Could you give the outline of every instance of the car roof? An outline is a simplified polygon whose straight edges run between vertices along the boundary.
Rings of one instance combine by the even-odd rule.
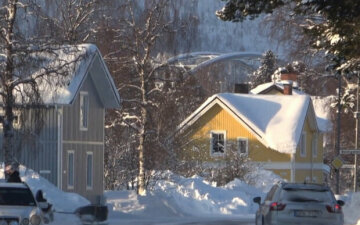
[[[11,183],[7,182],[4,180],[0,180],[0,188],[3,187],[8,187],[21,188],[28,189],[29,187],[24,183]]]
[[[289,189],[306,190],[323,191],[330,191],[330,188],[326,185],[322,184],[306,183],[284,183],[280,186],[284,189]]]

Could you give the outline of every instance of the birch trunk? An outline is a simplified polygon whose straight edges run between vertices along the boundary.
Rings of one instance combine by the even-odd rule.
[[[14,25],[17,13],[17,0],[9,1],[7,6],[8,14],[6,20],[7,24],[5,33],[5,41],[6,65],[3,78],[1,81],[4,91],[5,95],[2,96],[3,103],[3,107],[5,112],[3,119],[3,144],[2,149],[3,149],[5,165],[8,165],[13,160],[12,151],[13,146],[12,142],[13,136],[13,108],[14,104],[13,89],[12,83],[14,70],[14,52],[13,48],[14,36]]]

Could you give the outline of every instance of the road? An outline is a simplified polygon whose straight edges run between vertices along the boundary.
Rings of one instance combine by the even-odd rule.
[[[108,225],[126,225],[124,224],[133,225],[254,225],[254,219],[252,218],[230,217],[230,218],[225,217],[215,218],[217,217],[203,218],[189,218],[183,217],[178,219],[174,218],[162,219],[158,218],[153,220],[153,221],[148,220],[134,219],[126,220],[122,219],[116,220],[110,220],[108,221]]]

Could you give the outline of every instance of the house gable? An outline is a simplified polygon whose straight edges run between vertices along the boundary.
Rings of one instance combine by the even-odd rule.
[[[235,118],[249,129],[265,146],[276,150],[283,153],[294,153],[296,149],[303,124],[309,105],[310,97],[305,95],[289,96],[251,95],[223,93],[211,97],[192,114],[180,124],[179,129],[180,131],[193,123],[215,103],[219,104],[224,109],[228,111]]]
[[[88,66],[84,75],[82,76],[81,81],[73,81],[77,83],[75,87],[76,91],[73,98],[69,103],[72,104],[75,99],[79,94],[79,92],[85,81],[89,76],[92,80],[96,91],[97,91],[104,108],[119,108],[121,104],[119,94],[116,88],[113,80],[99,51],[97,49],[91,61]]]
[[[224,160],[224,158],[228,153],[237,151],[237,142],[238,138],[246,138],[250,149],[248,156],[254,161],[268,161],[269,158],[275,161],[286,162],[290,160],[290,156],[287,154],[281,153],[264,146],[256,135],[251,131],[247,125],[243,123],[230,111],[224,108],[221,104],[215,103],[190,126],[189,126],[182,132],[182,136],[186,136],[188,141],[183,152],[180,153],[183,159],[187,160],[198,159],[202,161],[211,162],[220,160]],[[212,157],[210,151],[210,134],[212,131],[219,132],[224,132],[226,135],[226,140],[225,155],[222,157]]]

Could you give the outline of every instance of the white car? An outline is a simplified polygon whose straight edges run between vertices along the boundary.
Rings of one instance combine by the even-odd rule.
[[[24,183],[10,183],[0,182],[0,225],[42,225],[46,223],[49,223],[49,219],[45,217],[43,210],[47,209],[49,205],[47,202],[38,202],[36,201],[32,192],[28,186]]]
[[[329,187],[325,185],[314,184],[286,183],[277,183],[271,189],[262,203],[260,197],[253,198],[254,202],[259,204],[259,208],[256,214],[256,225],[290,225],[301,225],[305,224],[318,225],[344,225],[344,218],[342,210],[344,202],[340,200],[336,201],[333,193]]]

